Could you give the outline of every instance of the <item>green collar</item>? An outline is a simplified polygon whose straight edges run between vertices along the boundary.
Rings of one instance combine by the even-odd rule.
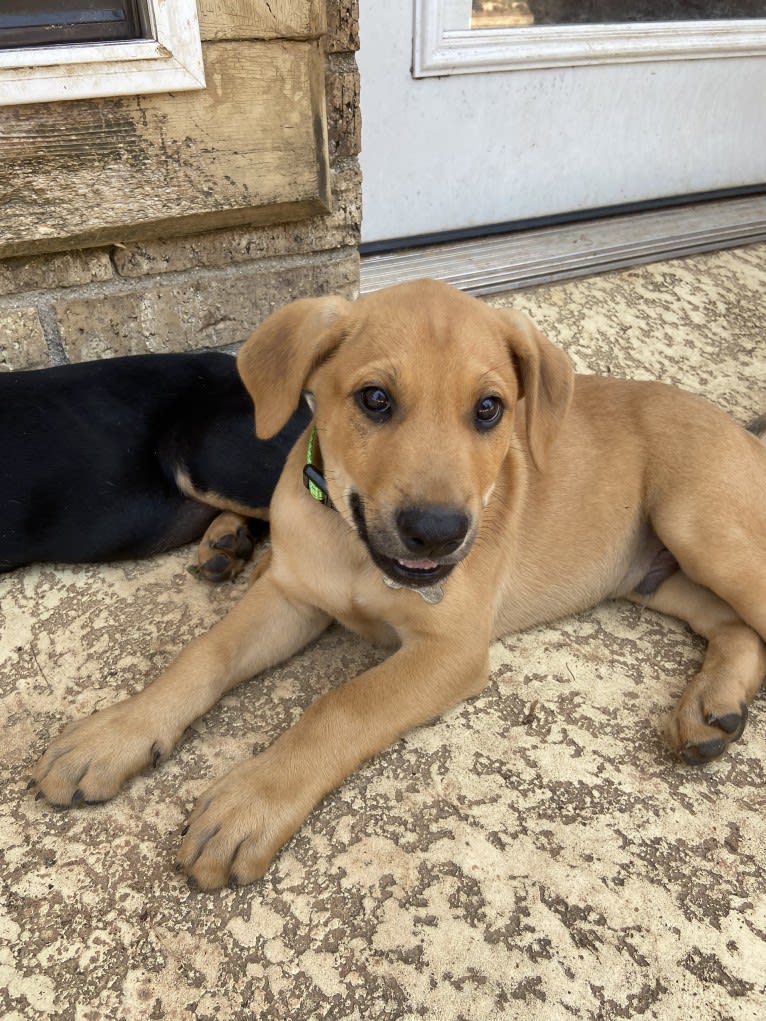
[[[335,509],[329,494],[326,481],[322,472],[322,459],[318,441],[317,428],[314,423],[309,434],[306,455],[306,460],[303,471],[304,484],[313,498],[331,509]]]

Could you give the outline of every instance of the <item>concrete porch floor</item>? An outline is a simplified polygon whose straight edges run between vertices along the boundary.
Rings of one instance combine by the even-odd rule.
[[[137,779],[111,804],[67,812],[53,810],[24,791],[31,764],[63,724],[144,685],[188,640],[226,612],[247,582],[211,589],[186,573],[190,549],[138,563],[70,568],[41,565],[0,578],[0,1013],[5,1021],[132,1019],[359,1019],[526,1020],[642,1018],[744,1021],[766,1017],[766,697],[756,698],[744,737],[724,759],[701,770],[682,766],[669,752],[663,733],[671,707],[702,657],[702,643],[678,622],[615,603],[494,644],[490,685],[482,695],[402,740],[359,771],[316,810],[258,885],[211,895],[192,891],[172,867],[180,829],[196,796],[231,765],[267,745],[326,688],[374,663],[380,654],[336,627],[301,656],[238,689],[193,728],[171,760],[154,774]],[[766,245],[762,244],[503,295],[490,301],[527,310],[543,330],[569,352],[579,370],[671,381],[706,396],[743,421],[766,410]]]

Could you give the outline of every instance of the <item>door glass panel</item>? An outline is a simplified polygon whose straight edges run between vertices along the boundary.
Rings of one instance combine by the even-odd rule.
[[[677,21],[735,20],[759,19],[766,17],[766,0],[575,0],[472,0],[470,14],[470,29],[483,29],[559,25],[646,23]],[[465,27],[466,3],[447,1],[452,28]]]

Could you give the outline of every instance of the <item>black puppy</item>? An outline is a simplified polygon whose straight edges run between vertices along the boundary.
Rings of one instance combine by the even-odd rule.
[[[90,562],[147,556],[198,539],[221,510],[232,512],[208,531],[207,554],[200,552],[200,571],[213,581],[233,576],[252,546],[246,520],[267,519],[268,506],[287,453],[312,416],[306,406],[300,407],[282,432],[267,442],[255,438],[253,405],[237,373],[235,358],[221,353],[128,356],[54,368],[0,374],[0,572],[38,561]]]

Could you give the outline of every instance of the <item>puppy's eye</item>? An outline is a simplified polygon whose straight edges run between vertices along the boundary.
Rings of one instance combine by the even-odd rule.
[[[504,405],[501,399],[495,396],[485,396],[478,401],[474,409],[474,417],[476,426],[481,430],[488,430],[495,426],[501,420],[504,410]]]
[[[386,390],[378,386],[369,386],[359,390],[356,396],[361,409],[372,419],[384,419],[390,416],[393,406],[392,401]]]

